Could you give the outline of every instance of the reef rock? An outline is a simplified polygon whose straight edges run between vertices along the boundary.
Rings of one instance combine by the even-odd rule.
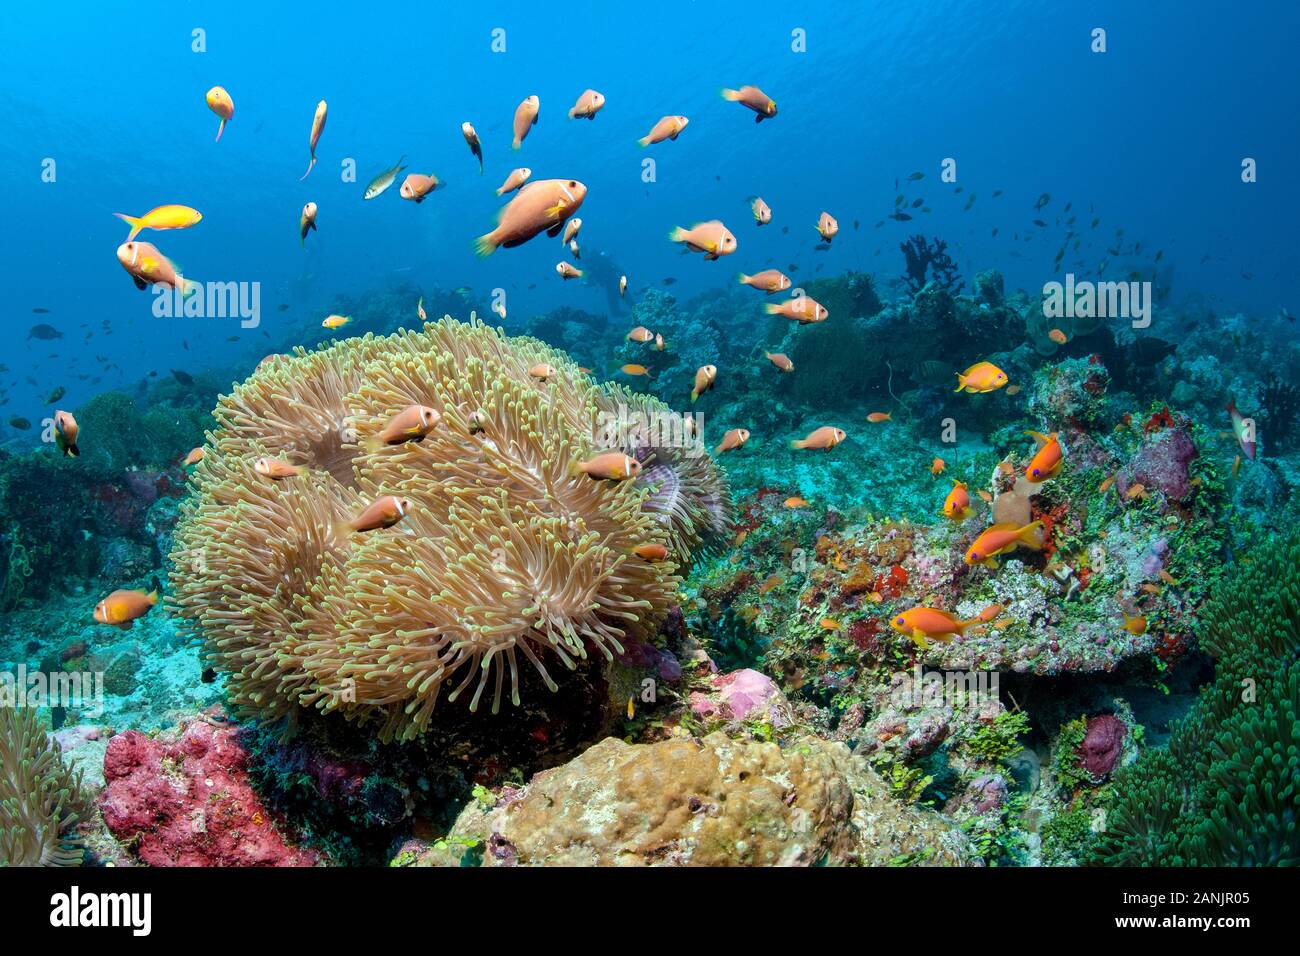
[[[935,814],[905,806],[888,796],[888,786],[844,745],[807,736],[786,747],[713,734],[701,739],[675,739],[637,746],[609,737],[566,765],[537,774],[525,789],[504,791],[491,806],[480,799],[465,809],[443,845],[479,847],[483,865],[875,865],[914,859],[930,865],[958,865],[969,859],[965,837]],[[464,863],[462,853],[449,860],[434,854],[421,862]]]
[[[104,820],[113,837],[131,847],[140,861],[152,866],[311,866],[319,862],[316,853],[293,846],[280,831],[247,779],[247,753],[238,741],[236,729],[195,717],[175,732],[155,739],[133,730],[112,737],[103,758],[106,786],[98,801]]]
[[[1191,491],[1189,475],[1190,464],[1197,456],[1197,449],[1186,427],[1177,426],[1161,430],[1146,440],[1137,453],[1117,475],[1117,486],[1121,494],[1127,494],[1132,485],[1141,484],[1149,491],[1161,491],[1169,498],[1180,501],[1186,499]]]

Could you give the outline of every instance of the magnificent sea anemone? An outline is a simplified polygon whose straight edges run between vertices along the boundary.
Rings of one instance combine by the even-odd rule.
[[[725,482],[698,440],[664,445],[655,417],[671,418],[665,405],[596,385],[563,354],[531,338],[509,338],[471,318],[469,324],[446,318],[419,331],[345,340],[320,350],[273,357],[217,404],[216,422],[175,535],[170,605],[202,644],[208,663],[226,675],[230,702],[243,715],[292,724],[304,706],[377,724],[381,740],[415,738],[427,727],[444,684],[449,702],[467,693],[472,711],[486,695],[497,712],[509,676],[511,701],[518,706],[521,656],[555,690],[548,664],[556,660],[572,670],[594,650],[611,660],[629,642],[650,640],[674,599],[678,568],[727,532],[730,510]],[[442,417],[424,440],[385,446],[375,438],[394,415],[411,404],[430,406]],[[644,463],[636,481],[593,480],[574,467],[594,454],[619,448]],[[351,533],[344,523],[384,494],[409,499],[409,513],[392,528]],[[305,469],[301,475],[278,481],[259,475],[253,463],[269,455]],[[644,560],[632,550],[653,542],[669,546],[668,560]],[[541,364],[556,369],[544,382],[529,373]]]
[[[79,866],[83,857],[82,845],[72,829],[79,818],[87,815],[88,805],[81,790],[80,775],[65,767],[59,747],[50,740],[34,709],[26,707],[0,706],[0,866]]]

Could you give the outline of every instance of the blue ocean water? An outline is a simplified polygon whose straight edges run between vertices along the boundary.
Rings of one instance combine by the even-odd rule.
[[[1222,310],[1267,315],[1294,303],[1296,188],[1287,164],[1299,144],[1300,87],[1276,76],[1300,25],[1300,8],[1289,4],[949,2],[810,4],[572,3],[561,10],[529,3],[345,5],[74,3],[17,6],[5,12],[0,80],[0,175],[4,183],[5,414],[38,418],[40,400],[58,380],[68,386],[67,406],[161,368],[253,363],[279,335],[275,325],[390,283],[506,291],[512,319],[562,306],[608,312],[608,294],[594,284],[562,283],[555,274],[556,247],[539,242],[479,260],[470,247],[502,203],[492,192],[514,166],[531,166],[534,177],[576,177],[588,185],[582,242],[585,257],[604,251],[637,291],[673,279],[680,299],[767,266],[901,273],[898,242],[916,230],[946,238],[964,276],[996,266],[1012,287],[1036,288],[1050,278],[1059,236],[1035,236],[1033,202],[1049,192],[1053,216],[1069,201],[1080,220],[1084,273],[1117,241],[1158,251],[1178,293],[1198,293]],[[198,281],[260,282],[262,343],[231,320],[158,319],[113,256],[126,231],[112,212],[136,214],[170,201],[196,207],[205,217],[195,229],[143,235]],[[788,229],[746,230],[742,254],[715,264],[684,256],[665,237],[672,227],[715,217],[748,228],[747,196],[762,194]],[[366,181],[405,155],[410,172],[435,173],[448,184],[421,205],[401,201],[395,188],[372,203],[361,200]],[[720,98],[721,87],[757,83],[778,102],[779,116],[756,126],[750,111]],[[509,149],[513,108],[528,94],[541,96],[541,119],[518,154]],[[665,113],[687,114],[692,124],[679,140],[641,151],[634,141]],[[203,93],[217,83],[229,89],[237,109],[220,142]],[[330,106],[316,169],[301,182],[313,109],[322,97]],[[593,122],[569,121],[564,112],[587,86],[603,91],[608,105]],[[814,253],[816,216],[823,208],[836,214],[843,232],[830,250]],[[459,131],[468,119],[482,136],[487,167],[481,177]],[[318,229],[301,248],[296,225],[304,202],[319,203]],[[45,320],[65,334],[54,342],[26,339],[31,323]],[[961,194],[939,186],[940,162],[955,158]],[[902,191],[913,222],[886,220]],[[1258,161],[1258,182],[1241,182],[1244,157]],[[1106,53],[1090,51],[1096,27],[1106,30]],[[655,160],[654,182],[644,181],[644,158]],[[342,180],[345,162],[355,161],[356,182]]]

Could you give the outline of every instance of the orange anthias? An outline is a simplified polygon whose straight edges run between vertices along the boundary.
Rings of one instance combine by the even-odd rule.
[[[923,649],[927,647],[927,639],[945,642],[951,641],[955,637],[963,635],[968,628],[983,623],[980,618],[962,620],[947,612],[929,607],[917,607],[894,615],[890,621],[890,627],[895,631],[908,637]]]
[[[1056,433],[1048,435],[1033,431],[1025,432],[1035,438],[1038,444],[1037,450],[1026,469],[1025,475],[1027,480],[1033,483],[1041,483],[1057,476],[1061,469],[1063,452]]]
[[[945,499],[942,510],[943,514],[952,521],[962,521],[969,517],[972,511],[967,486],[964,482],[954,479],[952,488]]]
[[[1010,552],[1020,547],[1041,550],[1043,546],[1044,530],[1042,521],[1036,521],[1019,528],[1013,523],[998,523],[991,526],[979,535],[967,551],[964,558],[967,565],[982,564],[987,567],[997,567],[996,557]]]

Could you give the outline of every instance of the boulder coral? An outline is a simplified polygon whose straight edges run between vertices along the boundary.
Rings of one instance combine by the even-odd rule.
[[[453,847],[481,847],[483,865],[612,865],[633,866],[807,865],[963,864],[971,859],[964,835],[933,813],[911,809],[892,799],[884,782],[845,746],[808,736],[783,747],[775,743],[731,739],[721,732],[699,739],[677,739],[634,745],[609,737],[566,765],[538,774],[525,789],[506,789],[490,803],[478,799],[464,810],[445,843]],[[462,862],[460,854],[447,861],[434,852],[422,862]]]
[[[381,740],[416,738],[427,728],[444,685],[449,702],[466,695],[472,711],[486,698],[495,713],[509,676],[511,703],[519,705],[520,663],[530,665],[549,689],[557,690],[548,662],[575,669],[592,654],[611,659],[631,643],[649,641],[673,601],[680,568],[729,527],[727,485],[696,437],[680,448],[664,444],[659,424],[673,417],[659,401],[599,387],[565,355],[534,339],[509,337],[471,318],[469,324],[447,318],[414,331],[345,340],[316,351],[271,357],[217,404],[212,431],[173,538],[170,605],[226,680],[231,703],[240,714],[292,725],[305,707],[377,725]],[[410,405],[430,406],[440,418],[424,439],[385,445],[377,436],[395,415]],[[643,468],[635,481],[597,481],[576,468],[595,453],[616,449],[638,458]],[[409,511],[398,524],[366,533],[350,532],[346,523],[384,494],[409,500]],[[277,482],[258,473],[253,464],[267,455],[301,468],[301,474]],[[642,544],[667,544],[667,560],[645,560],[632,552]]]

